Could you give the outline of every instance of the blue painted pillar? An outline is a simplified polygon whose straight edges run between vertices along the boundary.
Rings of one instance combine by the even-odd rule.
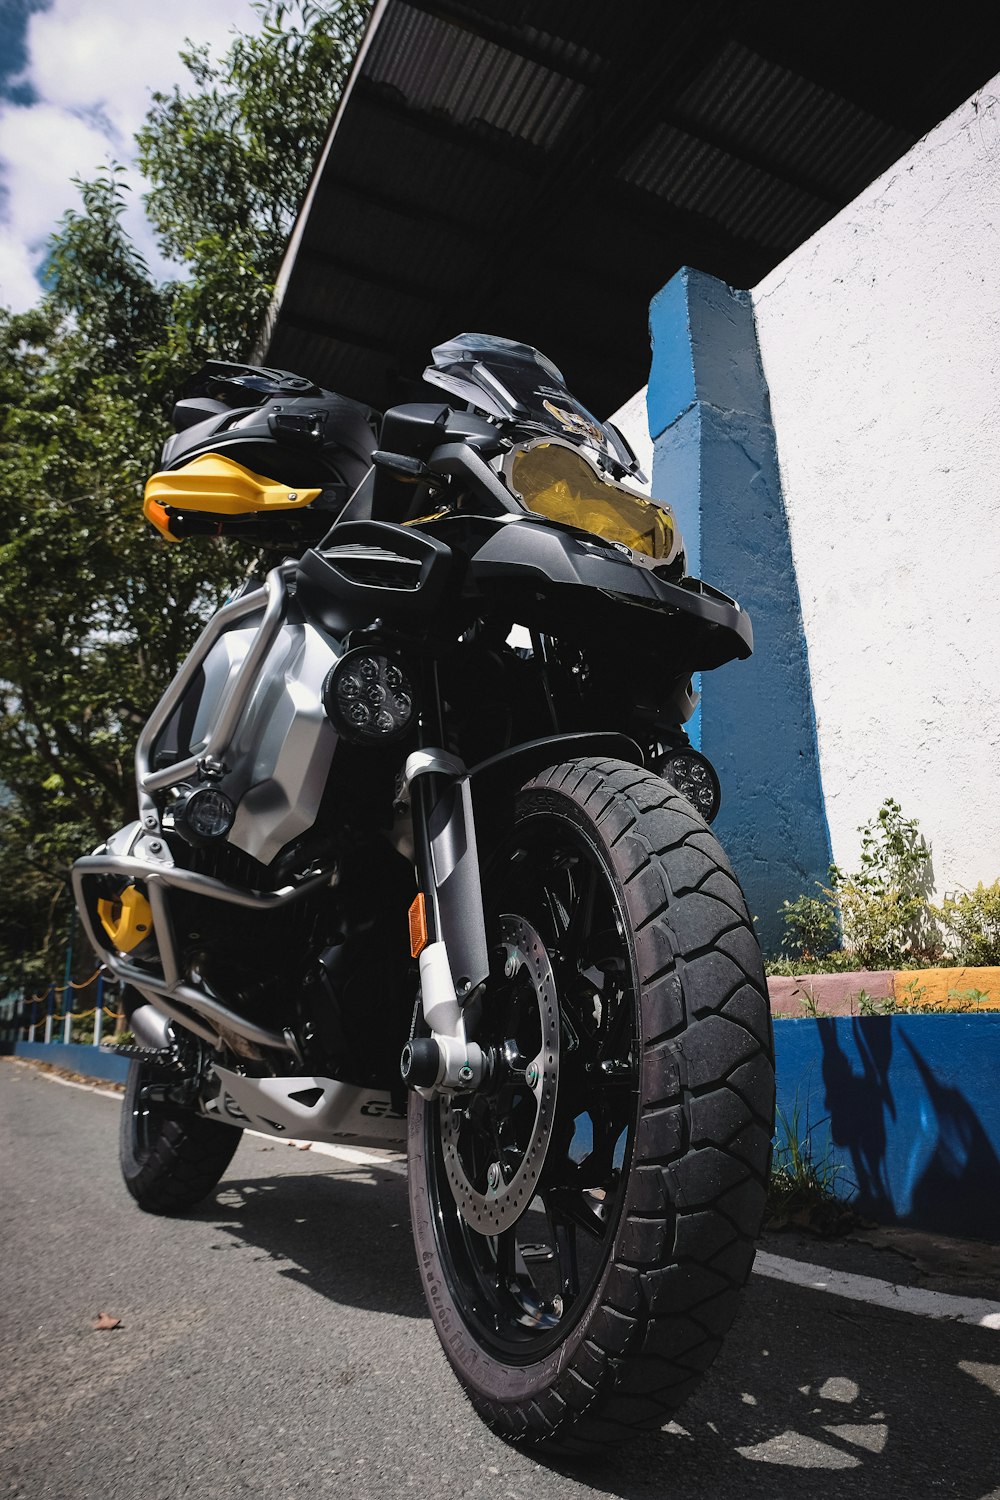
[[[674,506],[687,544],[689,572],[734,596],[751,615],[755,652],[749,662],[734,662],[701,677],[702,704],[694,738],[719,771],[724,799],[715,828],[741,880],[765,951],[776,951],[783,931],[777,912],[783,900],[815,892],[813,881],[826,879],[832,855],[821,786],[814,715],[799,596],[781,488],[774,432],[750,296],[702,273],[685,267],[656,295],[649,310],[653,355],[647,398],[649,429],[654,444],[653,493]]]

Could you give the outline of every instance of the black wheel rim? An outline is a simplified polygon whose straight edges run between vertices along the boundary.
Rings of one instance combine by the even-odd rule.
[[[519,1116],[530,1115],[509,1078],[491,1095],[431,1105],[426,1112],[428,1176],[441,1259],[456,1305],[479,1344],[508,1364],[529,1364],[565,1340],[590,1302],[611,1257],[626,1193],[638,1111],[639,1025],[634,963],[628,923],[617,885],[600,850],[580,827],[555,813],[525,817],[497,855],[487,887],[488,918],[515,911],[529,921],[546,946],[556,981],[560,1015],[560,1061],[557,1105],[545,1163],[530,1208],[510,1229],[495,1235],[480,1235],[463,1218],[447,1181],[441,1145],[441,1110],[461,1110],[470,1170],[496,1149],[498,1117],[507,1133],[499,1132],[500,1145],[515,1150]],[[534,1043],[531,1007],[501,975],[493,974],[477,1040],[493,1049],[514,1042],[525,1057]]]

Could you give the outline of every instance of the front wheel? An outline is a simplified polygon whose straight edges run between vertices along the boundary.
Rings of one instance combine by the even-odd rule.
[[[587,758],[549,769],[520,792],[513,829],[492,860],[484,885],[495,956],[476,1038],[493,1061],[489,1081],[474,1094],[434,1102],[410,1099],[409,1174],[413,1228],[427,1303],[449,1361],[481,1417],[506,1439],[580,1454],[662,1425],[692,1391],[720,1347],[750,1270],[764,1207],[774,1109],[773,1041],[760,954],[741,892],[716,839],[685,799],[658,776],[621,762]]]

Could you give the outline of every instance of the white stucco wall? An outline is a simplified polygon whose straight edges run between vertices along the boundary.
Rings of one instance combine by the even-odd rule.
[[[764,368],[769,387],[812,681],[822,777],[835,860],[847,868],[857,865],[857,826],[873,817],[885,796],[894,796],[930,840],[938,892],[1000,876],[1000,100],[1000,77],[990,82],[760,284],[752,293]]]
[[[653,444],[649,434],[646,406],[646,387],[645,386],[620,408],[606,419],[614,423],[626,438],[637,458],[646,477],[646,483],[641,486],[633,479],[630,484],[649,493],[653,462]]]

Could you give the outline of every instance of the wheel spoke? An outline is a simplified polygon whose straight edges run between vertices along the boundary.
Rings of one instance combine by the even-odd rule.
[[[606,1028],[600,1051],[600,1061],[604,1062],[610,1059],[625,1059],[631,1050],[631,1024],[630,1006],[625,995],[620,995],[607,1018]]]
[[[606,1219],[587,1202],[585,1193],[579,1190],[559,1187],[551,1189],[545,1201],[551,1200],[550,1212],[565,1224],[569,1224],[582,1231],[594,1239],[603,1239],[607,1228]]]
[[[580,1294],[580,1276],[577,1249],[577,1226],[559,1211],[548,1194],[546,1198],[546,1209],[554,1240],[561,1292],[564,1302],[564,1309],[568,1309]]]
[[[516,1229],[512,1228],[496,1237],[495,1242],[496,1268],[496,1282],[497,1292],[501,1295],[508,1291],[517,1274],[517,1240]]]
[[[564,957],[566,962],[582,972],[584,965],[584,948],[592,933],[593,913],[597,894],[598,872],[593,864],[579,860],[573,867],[573,895],[564,942]]]

